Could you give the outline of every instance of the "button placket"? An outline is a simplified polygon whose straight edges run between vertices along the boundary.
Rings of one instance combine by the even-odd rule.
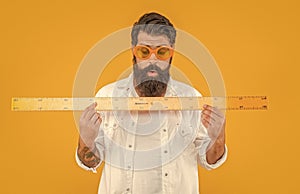
[[[161,167],[162,189],[164,193],[168,193],[168,189],[169,185],[168,182],[168,177],[169,173],[166,167],[167,166],[166,164],[169,158],[169,144],[168,146],[169,140],[169,120],[167,120],[162,127],[161,134],[161,149],[162,165]]]
[[[168,146],[169,141],[168,126],[168,122],[165,122],[162,127],[161,138],[161,150],[162,160],[162,164],[163,164],[168,160],[169,156],[169,144]]]
[[[163,145],[167,143],[168,142],[169,134],[167,122],[166,122],[162,125],[161,134],[161,145]]]
[[[134,161],[134,157],[135,139],[135,135],[133,135],[129,133],[127,133],[126,138],[126,146],[125,151],[126,149],[125,165],[124,167],[126,168],[127,184],[126,193],[131,193],[132,191],[133,177],[134,169],[133,171]],[[132,127],[134,128],[134,132],[136,130],[136,126],[134,122],[133,123]]]

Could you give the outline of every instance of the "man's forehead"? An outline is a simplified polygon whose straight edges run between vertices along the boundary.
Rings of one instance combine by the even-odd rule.
[[[139,32],[137,39],[138,44],[149,45],[154,45],[152,46],[159,45],[170,45],[170,43],[169,38],[165,35],[152,35],[145,33],[147,32],[140,31],[142,32]]]

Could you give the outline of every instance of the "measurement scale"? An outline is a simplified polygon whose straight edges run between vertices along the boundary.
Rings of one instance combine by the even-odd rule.
[[[178,110],[202,110],[205,103],[220,109],[233,110],[268,110],[268,101],[267,96],[229,96],[227,97],[127,97],[105,97],[83,98],[17,98],[12,98],[12,102],[11,109],[14,111],[81,111],[94,102],[97,102],[96,110],[103,111],[128,110]]]

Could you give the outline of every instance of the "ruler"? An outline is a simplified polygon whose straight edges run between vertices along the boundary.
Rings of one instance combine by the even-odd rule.
[[[112,97],[78,98],[12,98],[11,110],[16,111],[81,111],[94,102],[97,102],[96,110],[103,111],[128,110],[198,110],[202,110],[205,103],[220,109],[233,110],[268,110],[268,101],[267,96],[229,96],[227,97],[127,97]]]

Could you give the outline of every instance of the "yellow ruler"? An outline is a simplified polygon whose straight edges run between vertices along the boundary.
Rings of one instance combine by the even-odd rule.
[[[77,111],[84,110],[88,106],[94,102],[97,102],[97,110],[107,111],[118,110],[202,110],[205,103],[216,107],[220,109],[233,110],[268,110],[268,100],[266,96],[230,96],[228,97],[127,97],[129,98],[121,97],[80,98],[12,98],[12,102],[11,109],[14,111]]]

